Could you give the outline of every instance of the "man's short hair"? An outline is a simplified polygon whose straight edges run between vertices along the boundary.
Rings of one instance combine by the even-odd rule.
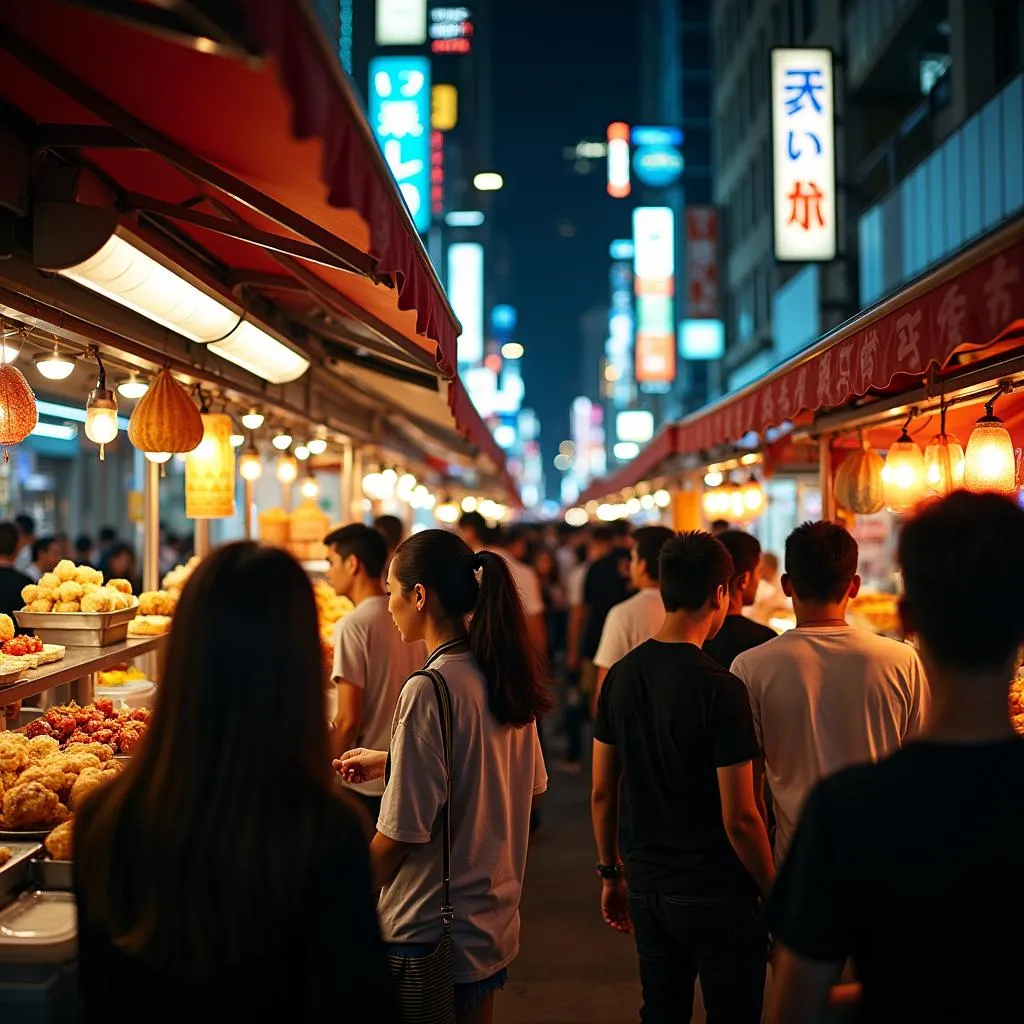
[[[15,516],[14,520],[14,524],[20,532],[22,536],[34,536],[36,527],[34,518],[27,514],[22,513]]]
[[[613,534],[611,528],[604,524],[596,524],[590,528],[590,539],[595,542],[610,543],[613,539]]]
[[[903,526],[898,545],[898,560],[902,572],[905,600],[913,626],[928,649],[945,664],[956,669],[999,669],[1012,659],[1024,640],[1024,511],[1012,501],[996,494],[973,494],[959,490],[941,501],[929,505]]]
[[[37,539],[33,544],[32,549],[32,558],[33,562],[37,562],[40,556],[45,552],[53,545],[57,543],[57,538],[53,536],[45,536]]]
[[[118,537],[118,532],[116,528],[111,526],[102,526],[99,531],[98,537],[101,545],[106,545],[114,543]]]
[[[718,534],[718,538],[730,553],[734,566],[734,580],[754,572],[760,563],[761,549],[759,541],[751,534],[741,530],[730,529]]]
[[[634,549],[637,559],[645,563],[647,575],[653,580],[660,580],[660,554],[665,544],[675,537],[675,532],[665,527],[659,526],[640,527],[633,535],[634,541]]]
[[[631,537],[632,533],[632,527],[628,520],[621,519],[615,521],[610,524],[610,528],[614,539],[625,539]]]
[[[729,552],[718,539],[703,531],[693,531],[679,534],[665,543],[660,552],[660,590],[667,613],[682,610],[694,612],[702,609],[720,586],[728,586],[733,574],[733,564]]]
[[[18,528],[13,522],[8,521],[0,522],[0,556],[9,559],[14,557],[17,552],[21,539],[21,535]]]
[[[358,523],[344,526],[330,533],[324,540],[325,545],[334,549],[342,559],[355,556],[370,577],[379,578],[383,575],[388,555],[387,544],[383,536],[378,530]]]
[[[394,551],[402,541],[405,529],[401,519],[393,515],[382,515],[375,520],[374,526],[383,536],[389,551]]]
[[[492,532],[482,514],[475,510],[469,512],[463,513],[459,519],[458,524],[460,531],[471,530],[480,541],[488,541]]]
[[[86,553],[91,552],[94,547],[94,543],[92,537],[86,534],[81,534],[76,538],[75,545],[75,551],[78,553]]]
[[[831,521],[806,522],[793,531],[785,543],[785,569],[797,597],[803,601],[823,604],[841,601],[846,594],[857,571],[859,554],[857,542],[843,526]]]

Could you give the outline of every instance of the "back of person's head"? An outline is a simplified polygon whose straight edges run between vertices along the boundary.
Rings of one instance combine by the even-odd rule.
[[[492,532],[482,514],[474,510],[462,514],[458,522],[459,531],[465,537],[467,535],[477,542],[482,543],[489,542]]]
[[[21,535],[18,528],[13,522],[8,521],[4,521],[0,523],[0,557],[11,559],[16,555],[21,542]]]
[[[748,590],[751,579],[758,573],[761,562],[761,546],[756,537],[744,531],[734,529],[730,529],[718,534],[718,538],[729,552],[734,564],[734,574],[730,585],[734,589],[745,583]]]
[[[634,555],[637,564],[652,581],[658,581],[660,577],[660,554],[666,543],[675,537],[674,531],[662,526],[648,526],[637,529],[633,534],[634,546]]]
[[[903,526],[897,547],[905,594],[900,605],[905,627],[919,637],[923,648],[944,666],[956,670],[998,670],[1010,666],[1024,640],[1024,511],[1011,500],[992,494],[974,494],[959,490],[941,501],[929,504]]]
[[[15,516],[14,523],[23,538],[33,537],[35,535],[36,525],[34,518],[30,515],[22,513]]]
[[[403,540],[405,531],[404,525],[401,519],[393,515],[381,515],[374,522],[375,529],[379,531],[385,540],[388,552],[393,552]]]
[[[596,524],[589,529],[589,540],[593,543],[607,545],[611,543],[613,539],[613,533],[610,526],[603,524]]]
[[[39,563],[41,559],[44,560],[51,555],[51,549],[57,545],[57,538],[53,536],[48,535],[34,540],[32,547],[32,554],[33,562]]]
[[[85,804],[76,822],[76,870],[85,885],[87,916],[120,948],[177,975],[216,975],[265,951],[296,918],[295,894],[307,880],[303,873],[322,851],[325,806],[331,789],[322,663],[312,583],[297,562],[281,549],[238,542],[221,548],[200,562],[185,587],[175,613],[161,684],[148,733],[124,772]]]
[[[118,538],[118,533],[117,529],[111,526],[102,526],[99,531],[98,537],[100,545],[109,545],[115,542]]]
[[[704,531],[693,531],[679,534],[665,543],[660,553],[660,589],[666,612],[684,611],[694,613],[699,612],[710,603],[714,606],[724,598],[734,571],[730,553],[717,538]]]
[[[610,526],[612,532],[613,542],[625,545],[629,543],[633,532],[632,527],[628,520],[621,519],[612,522]]]
[[[796,597],[803,602],[815,604],[832,604],[841,602],[849,593],[857,573],[859,552],[857,543],[848,530],[839,524],[825,521],[806,522],[793,531],[786,542],[785,555],[786,575]]]
[[[516,558],[522,561],[528,561],[532,556],[533,551],[536,546],[534,537],[535,531],[527,525],[519,524],[501,530],[501,537],[500,546],[509,552]]]
[[[372,579],[379,580],[383,573],[387,562],[388,550],[386,538],[379,530],[360,523],[352,523],[333,531],[323,540],[326,546],[334,549],[338,556],[343,560],[353,557],[358,561],[366,575]]]
[[[499,722],[517,727],[529,724],[550,709],[551,703],[542,674],[540,660],[531,639],[520,593],[503,556],[489,552],[474,553],[457,535],[441,530],[425,530],[405,540],[396,552],[389,571],[406,595],[421,586],[427,601],[432,598],[441,617],[461,623],[470,615],[469,646],[487,681],[490,710]]]
[[[89,555],[92,551],[94,547],[94,543],[91,536],[84,534],[80,534],[75,541],[74,549],[76,554],[82,556]]]
[[[716,536],[730,529],[730,523],[723,519],[717,519],[711,522],[710,527],[711,533]]]

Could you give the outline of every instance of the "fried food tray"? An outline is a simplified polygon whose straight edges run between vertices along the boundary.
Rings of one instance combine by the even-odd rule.
[[[127,637],[128,625],[138,612],[138,600],[133,597],[133,603],[129,608],[107,613],[89,612],[37,612],[15,611],[14,615],[19,627],[32,630],[44,642],[73,647],[101,647],[124,641]]]

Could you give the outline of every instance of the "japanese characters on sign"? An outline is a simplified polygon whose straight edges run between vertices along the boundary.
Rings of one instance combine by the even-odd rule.
[[[369,115],[372,128],[413,219],[416,229],[422,233],[429,230],[431,218],[430,199],[430,116],[431,76],[429,59],[415,56],[377,57],[370,61]]]
[[[633,213],[634,251],[634,286],[636,298],[635,321],[635,378],[643,390],[651,393],[664,392],[676,377],[676,330],[674,318],[675,266],[675,225],[673,209],[666,207],[639,207]]]
[[[686,270],[686,317],[693,319],[717,319],[720,315],[718,275],[718,217],[716,207],[692,205],[685,208]]]
[[[773,187],[773,209],[775,258],[782,261],[828,261],[835,258],[837,245],[836,212],[833,58],[830,49],[772,49]]]

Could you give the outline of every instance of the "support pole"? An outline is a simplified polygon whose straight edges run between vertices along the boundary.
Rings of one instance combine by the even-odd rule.
[[[161,466],[144,459],[145,468],[143,486],[144,510],[143,533],[143,591],[154,591],[159,589],[160,581],[160,542],[159,485]]]
[[[356,486],[354,475],[355,460],[353,443],[349,441],[343,446],[340,479],[340,518],[343,523],[349,523],[352,519],[352,514]]]
[[[355,522],[363,522],[364,518],[362,503],[363,458],[361,450],[353,446],[351,501],[348,511],[349,520]]]
[[[204,558],[209,554],[210,548],[210,520],[206,519],[198,519],[194,521],[194,554],[200,558]]]
[[[247,540],[253,540],[255,535],[254,526],[255,482],[255,481],[247,479],[244,482],[244,524],[245,536]]]
[[[836,521],[836,507],[834,489],[832,446],[832,439],[830,435],[819,437],[819,481],[821,500],[821,513],[823,521]]]

